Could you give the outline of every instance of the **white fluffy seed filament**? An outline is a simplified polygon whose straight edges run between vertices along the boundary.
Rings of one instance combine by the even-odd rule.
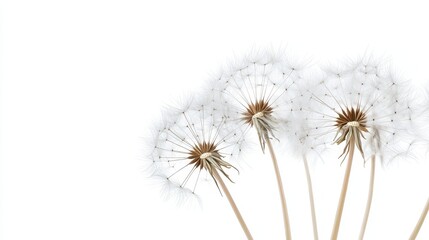
[[[212,153],[210,152],[206,152],[200,155],[200,159],[204,160],[205,159],[206,159],[212,156]]]
[[[360,125],[358,121],[349,121],[351,122],[347,122],[347,126],[350,127],[359,127]]]

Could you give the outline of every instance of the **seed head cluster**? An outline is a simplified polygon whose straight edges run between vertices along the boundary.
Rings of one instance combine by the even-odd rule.
[[[395,74],[388,65],[366,58],[335,68],[326,68],[321,71],[315,71],[311,68],[305,69],[301,64],[291,64],[286,57],[269,53],[250,55],[231,64],[215,78],[208,82],[210,89],[195,100],[180,107],[171,109],[166,116],[163,125],[157,128],[151,153],[151,158],[156,169],[155,174],[182,189],[187,189],[193,193],[203,175],[208,175],[217,184],[214,174],[215,170],[231,181],[227,169],[235,168],[232,163],[241,152],[246,141],[250,141],[247,136],[250,129],[256,132],[262,151],[268,138],[286,142],[292,144],[294,150],[299,150],[301,154],[314,152],[321,157],[327,149],[335,149],[337,145],[343,146],[339,158],[348,156],[352,142],[364,160],[375,155],[385,163],[398,159],[408,158],[411,154],[419,127],[416,125],[421,106],[413,101],[408,84]]]

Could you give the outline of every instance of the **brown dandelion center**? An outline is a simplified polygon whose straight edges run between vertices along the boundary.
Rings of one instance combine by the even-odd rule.
[[[341,113],[338,113],[338,117],[337,117],[335,126],[340,130],[341,129],[351,127],[356,127],[361,131],[367,131],[366,127],[366,116],[364,112],[358,107],[356,109],[354,108],[350,108],[342,109]]]
[[[241,115],[243,115],[242,119],[246,124],[250,124],[250,126],[255,128],[258,135],[258,137],[261,147],[262,151],[264,152],[266,140],[270,136],[275,138],[273,132],[275,125],[275,119],[272,117],[273,109],[269,104],[268,101],[260,100],[250,104],[246,107],[246,111]]]
[[[241,115],[243,115],[242,119],[248,124],[252,126],[254,125],[254,121],[258,119],[259,118],[266,117],[270,116],[273,112],[273,109],[266,100],[260,100],[255,103],[250,104],[246,107],[246,111]]]
[[[204,142],[202,143],[196,144],[193,148],[189,153],[188,159],[192,159],[191,160],[190,164],[194,164],[198,167],[202,167],[201,168],[205,167],[205,164],[203,162],[207,160],[207,158],[211,157],[215,154],[219,154],[218,153],[216,149],[216,145],[213,143],[208,143]]]
[[[188,159],[192,160],[187,165],[193,165],[193,169],[204,169],[211,175],[215,182],[218,187],[219,191],[220,191],[218,184],[218,179],[215,177],[218,176],[217,172],[221,173],[225,177],[232,182],[232,181],[226,172],[224,168],[228,169],[231,168],[237,169],[229,163],[223,160],[221,155],[216,148],[217,148],[217,144],[213,143],[208,143],[204,142],[196,144],[193,148],[189,153]]]
[[[341,112],[337,112],[338,116],[336,119],[335,127],[337,127],[337,133],[335,139],[335,143],[340,144],[345,141],[346,145],[340,157],[344,155],[347,156],[351,146],[351,138],[356,146],[364,157],[361,138],[365,138],[363,134],[364,132],[368,132],[366,115],[364,111],[358,107],[354,108],[349,108],[341,109]]]

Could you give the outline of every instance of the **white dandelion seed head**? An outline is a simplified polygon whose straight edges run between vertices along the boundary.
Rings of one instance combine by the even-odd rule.
[[[419,145],[421,150],[418,154],[417,159],[422,159],[427,161],[429,152],[429,125],[427,124],[429,121],[429,93],[427,89],[421,88],[412,88],[409,93],[410,96],[416,96],[411,99],[413,100],[409,105],[413,112],[412,116],[413,120],[414,129],[418,129],[411,134],[415,134],[414,140],[416,145]]]
[[[300,159],[304,156],[311,160],[317,159],[324,161],[323,156],[325,156],[329,149],[329,145],[333,144],[320,134],[324,130],[322,124],[312,125],[308,124],[313,121],[316,116],[313,106],[315,103],[313,98],[320,93],[313,91],[320,88],[318,87],[325,79],[320,70],[315,68],[309,68],[298,75],[297,82],[297,87],[294,93],[294,97],[284,96],[283,100],[288,103],[287,115],[288,124],[282,126],[281,131],[284,135],[280,136],[288,141],[283,141],[288,149],[288,152],[293,154]]]
[[[298,84],[301,92],[309,91],[302,101],[308,101],[310,110],[304,117],[308,120],[303,127],[308,129],[303,133],[314,139],[322,138],[321,142],[328,142],[346,145],[351,132],[356,132],[356,148],[366,160],[375,155],[385,164],[395,160],[412,157],[412,148],[415,142],[416,127],[415,123],[418,115],[412,94],[410,95],[409,83],[397,75],[385,64],[375,61],[373,57],[347,65],[324,70],[324,75],[321,80],[309,87],[305,84]],[[345,147],[341,156],[347,155],[349,147]],[[323,143],[321,146],[326,147]]]
[[[205,180],[211,182],[212,187],[216,187],[217,181],[213,175],[213,171],[217,171],[220,176],[231,180],[228,173],[235,173],[230,169],[235,167],[228,162],[234,159],[237,150],[241,145],[240,135],[233,129],[226,127],[225,123],[227,119],[221,108],[211,103],[212,96],[210,91],[206,91],[203,95],[194,97],[193,101],[186,101],[184,105],[177,107],[172,107],[166,108],[163,114],[165,120],[158,126],[153,135],[153,140],[151,144],[152,150],[150,156],[153,167],[153,176],[162,180],[164,186],[165,192],[164,196],[176,196],[179,191],[181,196],[191,195],[198,191],[198,188],[203,187]]]
[[[283,123],[287,122],[286,118],[287,112],[287,104],[280,98],[284,95],[289,95],[292,99],[296,80],[302,70],[302,63],[292,65],[285,55],[278,54],[268,51],[260,51],[255,54],[255,52],[231,64],[217,77],[211,83],[212,89],[219,94],[219,101],[225,104],[228,112],[229,123],[236,127],[240,126],[245,133],[254,128],[258,136],[262,149],[265,150],[265,137],[276,138],[276,132]]]

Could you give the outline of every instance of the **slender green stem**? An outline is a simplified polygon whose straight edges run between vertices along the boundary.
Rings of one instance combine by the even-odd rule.
[[[218,173],[216,169],[213,169],[213,176],[219,184],[220,185],[222,190],[227,198],[236,216],[236,217],[240,224],[248,240],[253,240],[253,238],[241,214],[232,197],[228,189],[223,180]]]
[[[425,206],[417,223],[409,239],[410,240],[415,240],[418,234],[423,223],[424,222],[429,209],[429,197],[428,199]]]
[[[286,238],[287,240],[291,240],[291,232],[288,214],[287,206],[281,177],[275,153],[273,147],[269,138],[268,135],[265,135],[265,139],[272,159],[273,165],[275,172],[281,202],[283,214],[285,232]]]
[[[371,158],[371,170],[369,186],[366,209],[361,227],[361,229],[359,239],[362,240],[364,236],[367,224],[370,211],[371,207],[372,200],[373,194],[374,185],[375,173],[375,156],[374,154]]]
[[[336,240],[338,236],[339,229],[343,210],[349,181],[352,164],[354,152],[355,144],[354,136],[352,136],[348,144],[350,144],[349,147],[348,159],[344,177],[343,182],[342,189],[339,200],[335,219],[331,236],[331,240]]]
[[[309,195],[311,211],[312,221],[313,226],[313,230],[314,240],[318,240],[318,232],[316,214],[314,200],[313,192],[312,183],[311,177],[306,156],[304,155],[303,157],[307,181]]]

